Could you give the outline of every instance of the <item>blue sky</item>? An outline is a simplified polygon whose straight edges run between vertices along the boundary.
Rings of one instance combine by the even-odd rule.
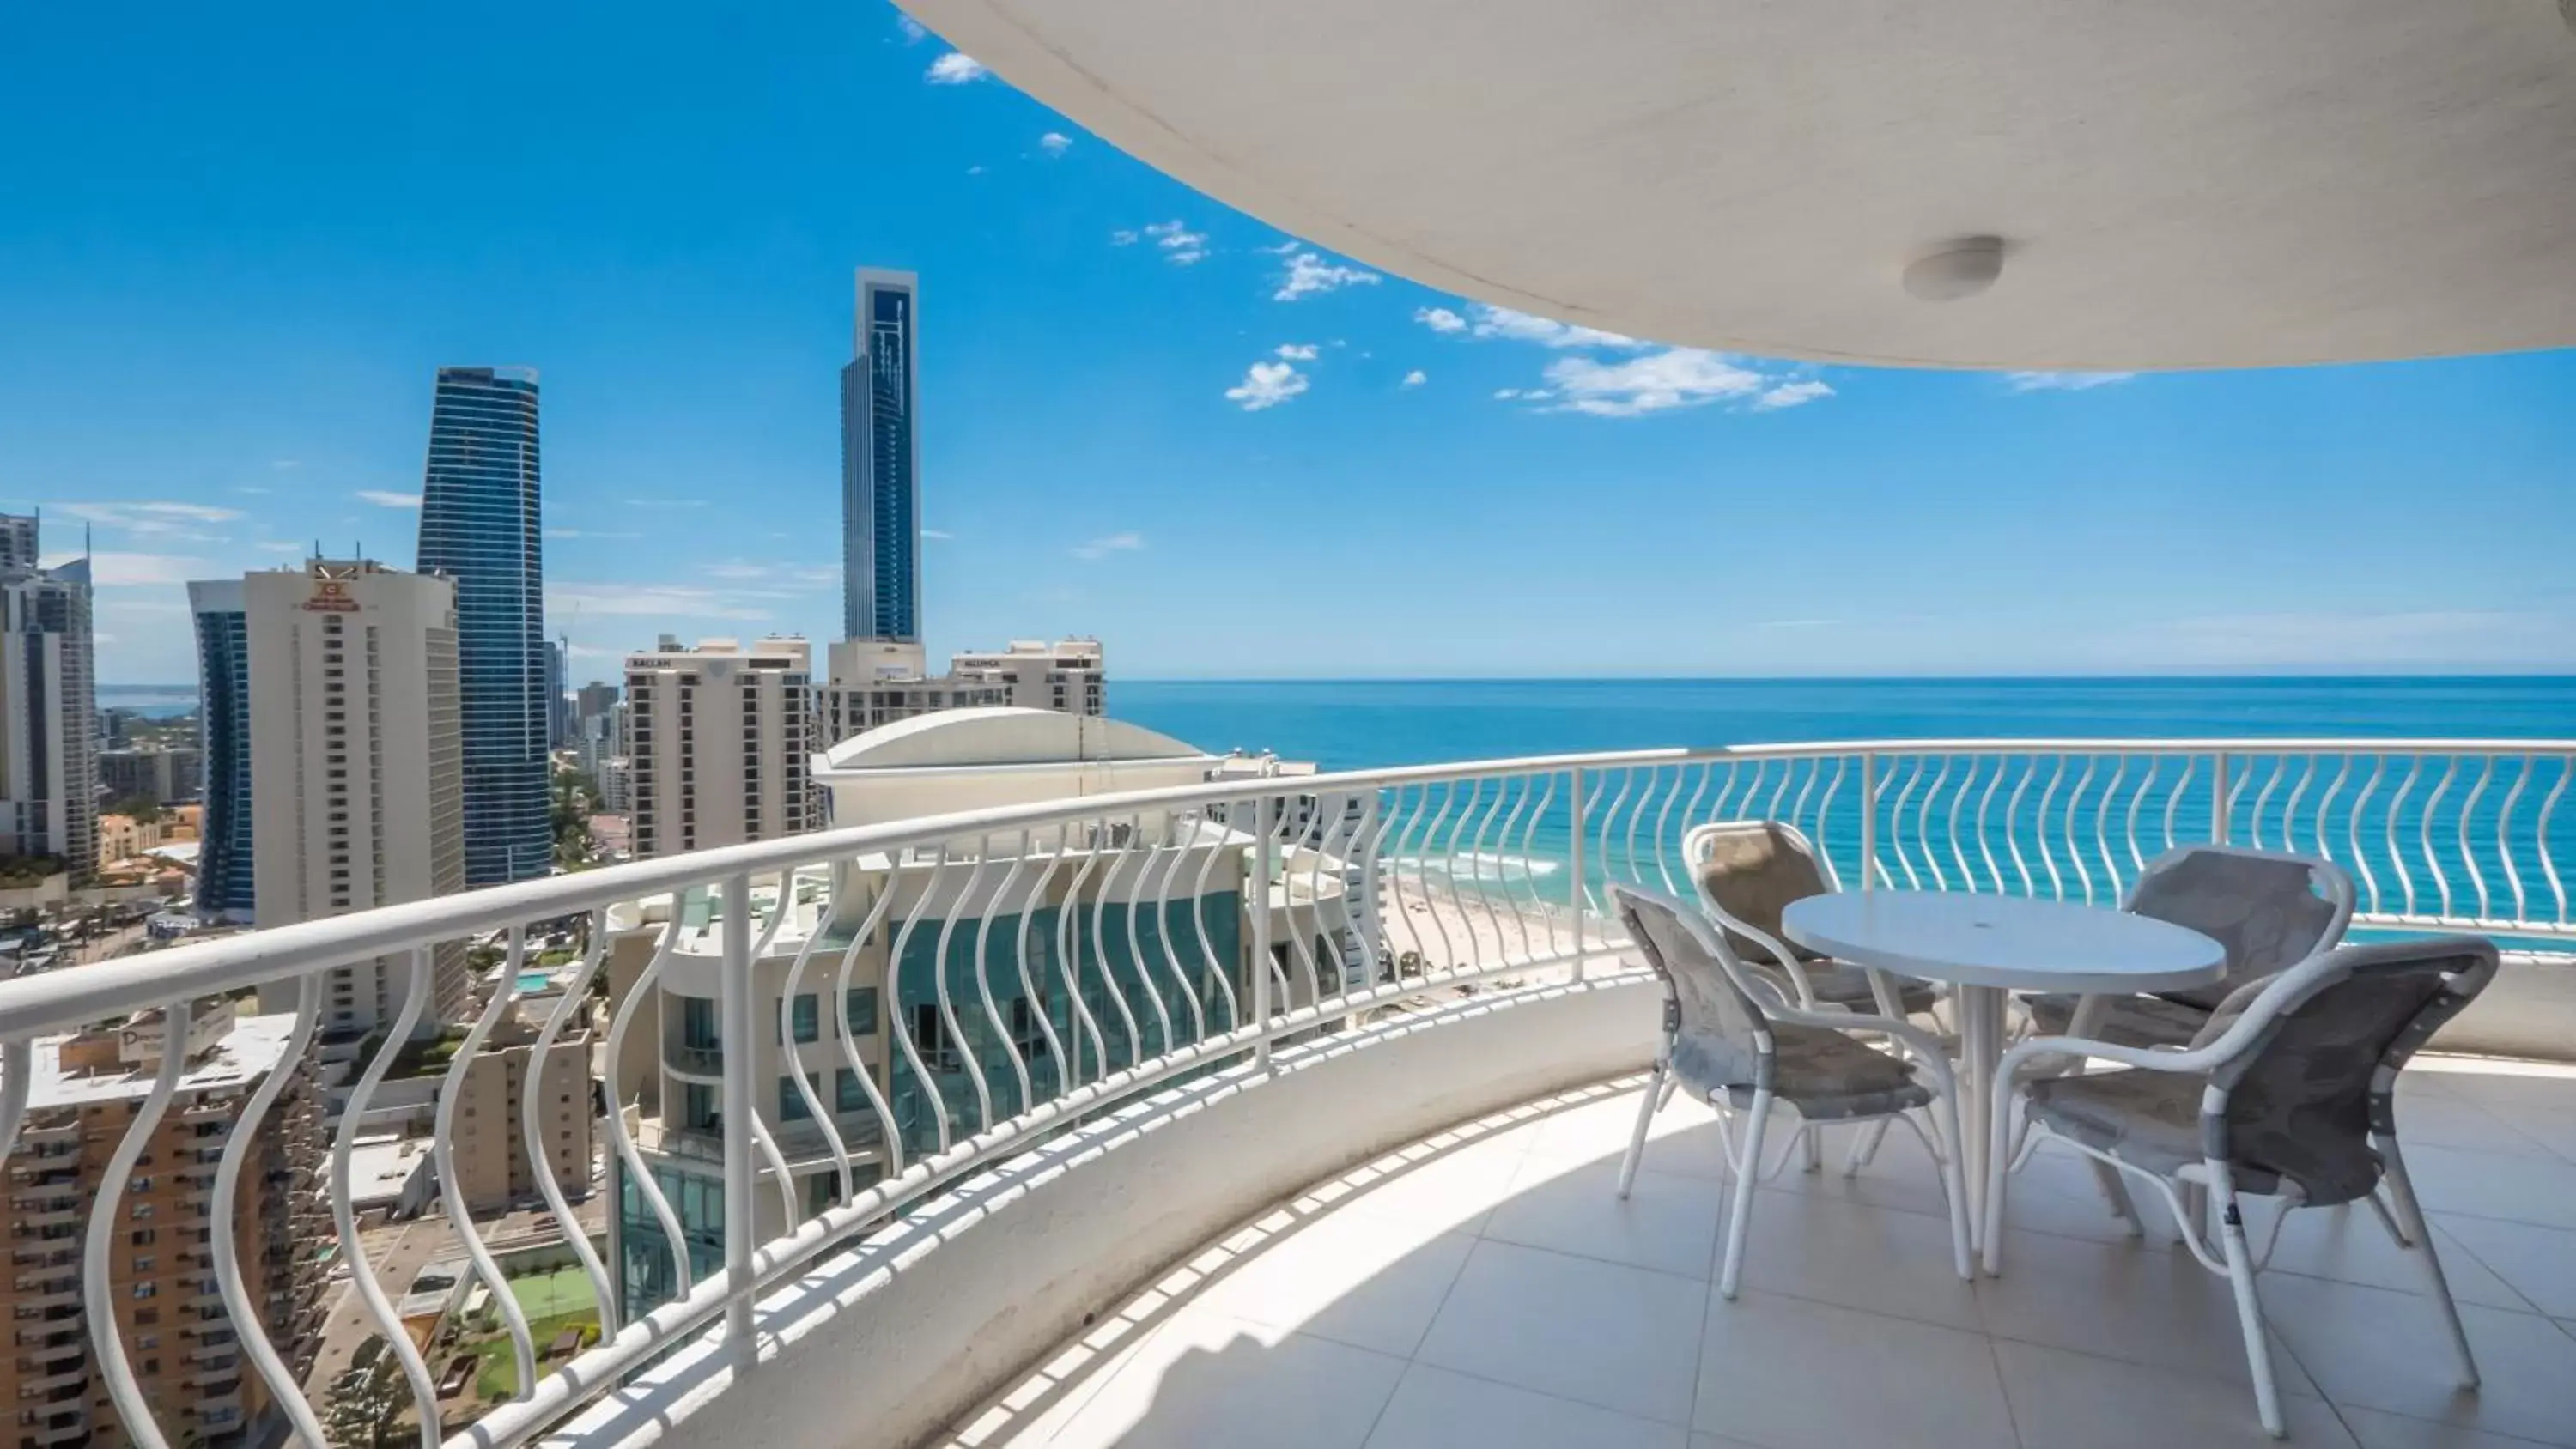
[[[660,633],[830,636],[837,622],[837,372],[851,350],[851,269],[867,263],[922,272],[927,621],[934,653],[1050,632],[1101,635],[1116,675],[1153,676],[1987,673],[2576,668],[2576,353],[2291,371],[2100,379],[1819,368],[1580,335],[1370,273],[1167,181],[865,2],[736,16],[657,4],[441,11],[437,24],[381,7],[38,7],[13,21],[0,76],[0,507],[44,506],[51,552],[96,529],[104,682],[192,679],[182,580],[292,563],[309,539],[411,565],[432,369],[444,363],[528,363],[543,373],[549,627],[572,636],[579,681]]]

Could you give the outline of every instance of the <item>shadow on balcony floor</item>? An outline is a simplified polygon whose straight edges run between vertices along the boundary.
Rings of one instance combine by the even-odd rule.
[[[2146,1240],[2127,1239],[2072,1154],[2039,1153],[2009,1198],[2004,1276],[1967,1286],[1952,1274],[1937,1179],[1922,1148],[1899,1133],[1857,1178],[1791,1171],[1760,1190],[1742,1295],[1731,1304],[1712,1293],[1721,1211],[1721,1147],[1708,1109],[1678,1100],[1659,1117],[1634,1196],[1622,1203],[1611,1191],[1638,1089],[1631,1080],[1548,1098],[1432,1138],[1312,1190],[1204,1249],[936,1444],[983,1446],[1591,1446],[2140,1445],[2268,1443],[2255,1419],[2227,1287],[2175,1244],[2151,1205]],[[2401,1084],[2401,1133],[2487,1383],[2480,1394],[2452,1390],[2438,1314],[2370,1214],[2328,1208],[2294,1214],[2262,1284],[2294,1442],[2374,1449],[2576,1443],[2576,1070],[2424,1056]]]

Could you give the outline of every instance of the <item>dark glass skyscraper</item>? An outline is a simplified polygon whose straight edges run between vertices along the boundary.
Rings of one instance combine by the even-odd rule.
[[[456,582],[466,885],[476,887],[544,876],[550,869],[547,676],[542,603],[538,382],[532,368],[448,367],[438,371],[429,442],[417,566]]]
[[[252,825],[249,655],[243,585],[239,579],[189,583],[188,588],[200,658],[200,708],[204,790],[204,807],[195,903],[201,917],[245,921],[253,919],[255,900]]]
[[[844,498],[844,638],[920,641],[917,282],[914,273],[863,269],[857,273],[856,355],[842,375],[842,455]]]

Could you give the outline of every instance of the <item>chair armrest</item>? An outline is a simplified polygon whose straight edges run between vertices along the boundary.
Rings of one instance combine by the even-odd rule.
[[[1717,917],[1722,929],[1732,931],[1753,941],[1767,951],[1789,976],[1797,992],[1798,1000],[1794,1005],[1797,1009],[1811,1011],[1817,1009],[1819,1005],[1805,971],[1796,954],[1774,936],[1722,912],[1707,907],[1704,901],[1703,906]]]
[[[1795,1010],[1787,1008],[1768,1015],[1772,1023],[1816,1027],[1848,1033],[1873,1031],[1891,1037],[1922,1063],[1947,1091],[1954,1090],[1955,1080],[1951,1064],[1938,1042],[1923,1030],[1905,1021],[1888,1016],[1864,1014],[1841,1009]]]

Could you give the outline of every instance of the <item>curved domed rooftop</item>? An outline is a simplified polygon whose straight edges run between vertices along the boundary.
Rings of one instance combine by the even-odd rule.
[[[1173,737],[1128,722],[1025,707],[985,707],[940,711],[874,728],[837,744],[823,755],[822,765],[832,771],[974,768],[1014,765],[1201,760],[1206,753]]]
[[[1295,10],[1197,0],[906,0],[914,15],[1006,79],[1155,167],[1291,233],[1434,288],[1615,333],[1726,350],[1854,363],[2028,369],[2234,367],[2504,351],[2576,345],[2576,5],[2553,0],[2192,0],[2147,5],[2087,0],[1569,5],[1557,0],[1313,0]]]

